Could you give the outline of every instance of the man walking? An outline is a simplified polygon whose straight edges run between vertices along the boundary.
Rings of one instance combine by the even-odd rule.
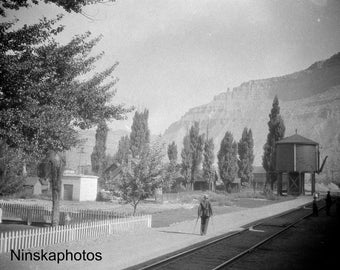
[[[200,203],[199,207],[198,208],[198,219],[200,216],[201,220],[201,229],[200,231],[201,235],[205,235],[207,232],[208,225],[209,221],[209,218],[213,215],[212,208],[207,195],[205,195],[204,194],[203,199]]]

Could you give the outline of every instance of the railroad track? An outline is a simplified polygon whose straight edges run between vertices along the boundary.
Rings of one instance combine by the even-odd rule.
[[[161,270],[165,269],[170,270],[186,269],[187,270],[212,269],[210,270],[224,269],[232,263],[240,259],[247,254],[253,251],[260,246],[275,238],[307,217],[312,216],[312,204],[308,204],[307,206],[288,211],[278,215],[247,225],[240,231],[233,233],[228,233],[204,242],[202,244],[193,246],[172,255],[163,257],[162,259],[157,259],[132,267],[126,269],[128,270],[152,270],[156,269]],[[319,210],[325,207],[321,200],[318,203]]]

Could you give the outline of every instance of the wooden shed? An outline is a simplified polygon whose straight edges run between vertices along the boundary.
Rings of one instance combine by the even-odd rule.
[[[318,173],[323,169],[319,170],[319,144],[309,139],[297,134],[295,134],[281,140],[276,143],[276,171],[279,175],[277,189],[278,187],[278,194],[282,194],[282,175],[286,173],[288,177],[287,194],[294,195],[299,195],[305,193],[304,187],[305,173],[310,173],[312,176],[312,193],[315,193],[315,173]]]

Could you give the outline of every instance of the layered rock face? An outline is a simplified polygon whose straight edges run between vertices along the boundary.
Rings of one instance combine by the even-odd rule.
[[[340,177],[340,73],[340,52],[329,59],[315,63],[305,70],[281,77],[258,80],[246,82],[231,90],[215,96],[211,102],[191,109],[178,121],[170,125],[164,134],[164,140],[168,143],[175,140],[180,152],[183,144],[183,138],[191,127],[194,121],[198,121],[202,132],[214,139],[215,153],[219,151],[220,143],[226,131],[231,131],[238,142],[245,127],[252,128],[255,145],[255,165],[261,165],[263,150],[268,131],[267,125],[274,95],[278,96],[282,115],[286,128],[286,137],[295,133],[296,129],[299,134],[320,143],[321,158],[329,156],[324,169],[330,178],[333,173],[333,181]]]

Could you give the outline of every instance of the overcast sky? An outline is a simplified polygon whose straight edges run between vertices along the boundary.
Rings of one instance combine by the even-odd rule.
[[[314,62],[327,58],[340,51],[340,0],[224,0],[168,0],[119,0],[115,3],[94,5],[84,8],[84,15],[67,13],[62,22],[67,27],[60,38],[60,42],[67,42],[75,34],[79,34],[89,30],[95,35],[103,34],[103,39],[97,47],[97,51],[105,51],[105,56],[99,68],[110,65],[116,61],[120,63],[115,73],[119,79],[116,96],[113,101],[117,103],[123,102],[141,109],[148,108],[150,112],[149,121],[151,133],[156,134],[162,133],[173,122],[177,120],[192,107],[210,102],[214,96],[245,81],[283,75],[304,69]],[[24,22],[30,23],[44,16],[50,18],[63,11],[53,5],[41,5],[11,13]],[[113,123],[113,127],[131,126],[131,120],[125,123]]]

